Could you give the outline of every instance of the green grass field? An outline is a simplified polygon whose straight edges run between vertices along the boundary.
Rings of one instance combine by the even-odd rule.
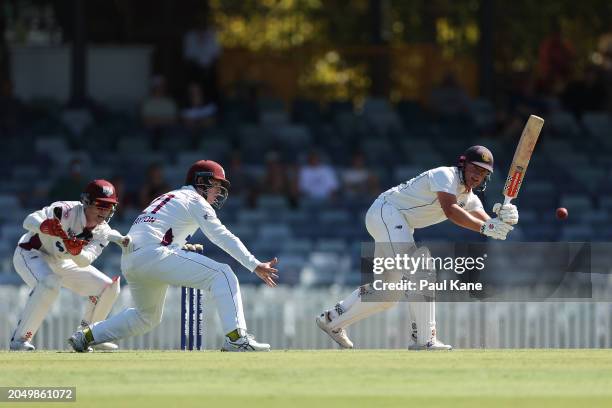
[[[267,353],[173,352],[152,351],[79,354],[60,352],[15,353],[0,352],[0,386],[77,386],[77,403],[58,403],[20,404],[11,406],[128,407],[286,407],[307,407],[311,408],[368,406],[437,407],[579,407],[612,406],[612,350],[491,350],[439,352],[428,352],[355,350],[351,351],[279,351]]]

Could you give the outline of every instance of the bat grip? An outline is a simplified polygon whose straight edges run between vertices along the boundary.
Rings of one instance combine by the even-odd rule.
[[[509,204],[513,198],[508,196],[504,196],[504,201],[503,205]]]

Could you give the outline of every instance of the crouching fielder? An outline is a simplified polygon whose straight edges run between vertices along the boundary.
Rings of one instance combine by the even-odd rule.
[[[517,206],[496,204],[493,211],[499,216],[492,220],[484,210],[481,201],[473,192],[484,190],[490,174],[493,170],[493,156],[489,150],[481,146],[473,146],[465,151],[456,167],[439,167],[425,172],[412,179],[381,194],[366,213],[366,228],[375,241],[375,257],[394,257],[397,250],[411,250],[407,246],[414,246],[413,232],[448,219],[459,226],[485,235],[491,238],[504,240],[518,220]],[[316,320],[318,326],[343,348],[352,348],[353,344],[345,331],[346,327],[373,314],[390,308],[395,305],[396,301],[376,301],[374,289],[369,285],[363,285],[329,310],[324,311]],[[411,349],[448,350],[452,347],[436,340],[435,301],[422,295],[415,295],[423,298],[409,304],[413,328]]]
[[[275,286],[277,259],[262,263],[251,254],[239,239],[230,232],[219,220],[213,207],[220,208],[227,197],[229,184],[222,167],[214,161],[202,160],[193,164],[189,170],[183,187],[156,198],[133,223],[128,235],[131,240],[130,247],[122,256],[122,271],[129,284],[134,306],[106,320],[77,331],[69,340],[75,351],[82,352],[92,345],[136,335],[149,331],[161,322],[166,293],[169,285],[191,287],[209,291],[216,302],[225,336],[222,351],[269,351],[270,345],[256,341],[247,331],[238,279],[230,267],[200,254],[182,249],[188,239],[200,228],[209,239],[239,261],[244,267],[258,275],[268,286]]]
[[[54,203],[29,215],[24,221],[23,226],[28,232],[21,237],[14,254],[13,263],[17,272],[32,290],[10,341],[10,351],[31,351],[35,349],[31,341],[59,293],[61,287],[65,287],[82,296],[88,296],[88,301],[81,325],[106,318],[110,311],[120,291],[120,282],[118,277],[112,280],[90,264],[101,254],[109,241],[119,243],[123,238],[120,233],[110,228],[108,223],[116,208],[118,201],[113,185],[106,180],[94,180],[86,186],[80,201],[63,201]],[[97,349],[112,350],[118,348],[114,343],[98,344]]]

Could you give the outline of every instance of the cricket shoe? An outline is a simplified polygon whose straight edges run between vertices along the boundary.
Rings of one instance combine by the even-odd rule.
[[[325,311],[316,318],[316,322],[319,328],[329,335],[335,342],[343,348],[352,349],[354,345],[352,341],[348,337],[345,329],[343,328],[333,330],[330,326],[331,319],[329,315],[330,313],[329,311]]]
[[[70,344],[74,351],[79,352],[90,352],[94,350],[90,347],[91,343],[86,337],[83,329],[79,329],[68,339],[68,343]]]
[[[110,342],[105,342],[103,343],[97,344],[89,347],[93,350],[89,350],[91,351],[95,350],[98,351],[115,351],[119,349],[119,347],[117,344]],[[88,323],[84,321],[83,320],[81,324],[77,329],[77,331],[82,330],[89,327]]]
[[[266,352],[270,352],[270,345],[266,343],[260,343],[255,340],[253,335],[247,333],[246,335],[239,338],[235,341],[231,341],[227,335],[221,349],[222,352],[260,352],[258,351]]]
[[[30,343],[29,341],[21,340],[15,339],[17,340],[12,340],[9,347],[10,351],[34,351],[36,350],[35,346]]]
[[[424,345],[418,345],[414,344],[408,347],[409,350],[427,350],[431,351],[444,350],[452,350],[452,346],[450,345],[445,344],[441,342],[436,338],[432,338],[434,339],[430,341]]]
[[[119,347],[117,344],[110,342],[103,342],[105,343],[101,343],[93,345],[92,348],[97,351],[115,351],[119,349]]]

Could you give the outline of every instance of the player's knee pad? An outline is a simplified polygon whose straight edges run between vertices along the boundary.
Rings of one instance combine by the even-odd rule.
[[[89,311],[85,313],[84,320],[87,322],[97,322],[106,319],[112,308],[120,292],[120,277],[117,276],[112,279],[112,283],[104,288],[102,292],[97,296],[90,296],[89,300],[92,304]]]
[[[343,310],[340,308],[335,309],[343,311],[334,319],[329,323],[334,330],[346,327],[369,316],[386,310],[391,308],[397,304],[396,302],[368,301],[362,297],[347,310]]]

